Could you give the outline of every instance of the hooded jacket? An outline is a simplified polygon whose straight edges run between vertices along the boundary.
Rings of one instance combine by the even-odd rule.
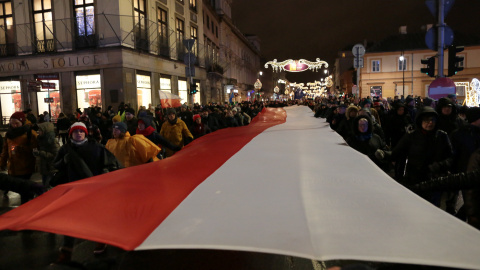
[[[1,168],[5,168],[8,164],[8,174],[14,176],[20,176],[34,174],[36,159],[33,155],[33,149],[37,147],[37,133],[31,129],[30,125],[23,125],[23,126],[16,128],[9,127],[6,134],[1,155]]]
[[[455,130],[462,126],[461,121],[459,121],[458,116],[457,109],[454,102],[451,99],[447,98],[440,98],[436,106],[436,111],[438,115],[437,125],[438,129],[440,129],[450,134]],[[446,106],[450,106],[452,109],[452,111],[450,115],[443,115],[442,112],[442,108]]]
[[[404,135],[392,152],[392,158],[406,157],[408,161],[406,168],[406,175],[405,184],[415,184],[426,180],[434,176],[440,176],[440,173],[446,172],[451,161],[453,153],[452,147],[448,136],[445,131],[439,130],[436,125],[433,131],[423,131],[422,124],[423,117],[430,115],[435,117],[439,116],[432,107],[425,107],[417,113],[416,122],[416,128],[414,132]],[[434,168],[439,168],[444,171],[439,171]]]
[[[42,130],[42,135],[37,135],[38,147],[38,159],[37,159],[41,175],[53,174],[56,170],[54,166],[53,161],[57,154],[60,147],[58,142],[55,138],[54,125],[50,122],[46,122],[38,124],[39,130]]]
[[[106,145],[106,149],[110,151],[120,162],[124,167],[129,167],[143,164],[149,161],[158,161],[157,154],[162,150],[143,135],[134,135],[132,136],[127,132],[123,138],[115,138],[109,139]]]
[[[171,122],[168,120],[164,122],[160,131],[160,135],[170,142],[174,145],[179,146],[181,149],[185,144],[185,140],[183,140],[187,138],[193,140],[193,136],[187,127],[184,121],[180,120],[182,119],[175,118],[175,120]],[[168,157],[174,154],[174,151],[170,150],[171,149],[166,149],[166,156]]]
[[[352,135],[346,139],[349,146],[363,154],[366,155],[382,169],[386,169],[386,163],[380,161],[375,158],[375,153],[378,149],[385,150],[386,148],[385,142],[378,135],[373,133],[373,122],[371,118],[365,115],[361,115],[353,119]],[[358,128],[359,126],[359,121],[363,119],[368,120],[368,129],[365,133],[361,133]]]

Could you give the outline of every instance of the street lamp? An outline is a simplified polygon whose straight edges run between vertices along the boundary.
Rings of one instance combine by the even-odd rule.
[[[400,62],[401,62],[402,74],[402,85],[403,95],[405,98],[405,67],[406,69],[405,60],[404,53],[402,50],[402,54],[399,58]]]

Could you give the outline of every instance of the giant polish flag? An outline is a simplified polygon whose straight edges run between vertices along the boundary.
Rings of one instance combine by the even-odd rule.
[[[98,176],[57,187],[29,202],[0,216],[0,230],[39,230],[107,243],[127,250],[170,249],[178,248],[239,250],[289,255],[319,260],[346,259],[432,265],[472,269],[480,269],[480,232],[430,204],[395,182],[378,168],[365,156],[352,149],[322,120],[314,118],[312,112],[305,106],[296,106],[283,109],[266,109],[247,126],[223,129],[195,140],[171,158]]]

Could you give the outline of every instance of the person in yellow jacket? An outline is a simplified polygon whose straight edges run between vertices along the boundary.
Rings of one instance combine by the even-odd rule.
[[[1,169],[4,170],[8,168],[8,174],[17,178],[29,180],[32,175],[35,171],[36,158],[33,154],[33,149],[37,149],[37,133],[33,130],[32,130],[30,125],[26,125],[26,115],[20,111],[12,114],[10,120],[10,124],[6,134],[0,159]],[[22,204],[33,198],[33,194],[20,194]],[[5,197],[8,191],[3,193]]]
[[[139,165],[153,161],[158,161],[157,154],[162,150],[143,135],[136,135],[130,136],[125,123],[121,122],[118,122],[113,125],[113,138],[108,140],[105,148],[110,151],[121,163],[125,167],[129,167]]]
[[[160,135],[162,136],[173,144],[182,147],[192,141],[194,138],[184,121],[178,118],[177,117],[176,112],[174,108],[169,108],[167,111],[167,120],[163,124],[160,131]],[[172,156],[175,152],[170,149],[166,149],[165,153],[166,157]]]

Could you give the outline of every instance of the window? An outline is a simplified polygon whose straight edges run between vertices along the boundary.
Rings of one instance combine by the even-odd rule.
[[[401,57],[399,57],[398,62],[398,69],[399,71],[403,71],[407,70],[407,58],[403,57],[403,61]]]
[[[218,26],[216,26],[216,36],[218,39]]]
[[[162,8],[158,8],[157,11],[158,34],[159,38],[159,54],[163,56],[169,57],[170,56],[170,52],[168,36],[168,22],[167,11],[163,10]]]
[[[74,0],[75,25],[75,30],[76,44],[77,48],[82,48],[95,46],[95,19],[94,4],[94,0]]]
[[[12,10],[11,1],[0,2],[0,56],[7,56],[14,55],[15,51],[14,38],[14,32],[13,23]]]
[[[214,23],[212,19],[211,24],[211,30],[213,34],[214,32]]]
[[[135,44],[135,48],[141,50],[148,51],[149,44],[147,39],[146,16],[146,0],[133,0],[134,8],[134,20]]]
[[[374,72],[380,72],[380,60],[372,60],[372,66],[371,64],[372,68],[371,71]]]
[[[185,49],[186,49],[183,44],[183,40],[185,39],[185,32],[184,25],[184,21],[181,20],[177,18],[176,21],[176,29],[177,49],[177,55],[178,59],[183,59],[183,57],[185,53]]]
[[[191,38],[195,40],[193,47],[192,46],[192,51],[196,56],[198,56],[198,43],[197,28],[192,26],[191,29]],[[198,61],[198,57],[197,57],[197,61]]]
[[[50,52],[54,51],[55,44],[54,42],[52,9],[51,0],[33,0],[33,20],[35,25],[34,28],[35,34],[34,34],[36,49],[36,53]]]
[[[206,16],[207,20],[207,24],[205,25],[207,25],[207,29],[210,29],[210,19],[208,15]]]
[[[196,4],[197,6],[196,0],[190,0],[190,9],[194,11],[198,10],[197,9]]]
[[[465,66],[465,55],[459,55],[464,58],[461,60],[463,61],[457,62],[456,66],[459,67],[460,67],[464,68]]]

